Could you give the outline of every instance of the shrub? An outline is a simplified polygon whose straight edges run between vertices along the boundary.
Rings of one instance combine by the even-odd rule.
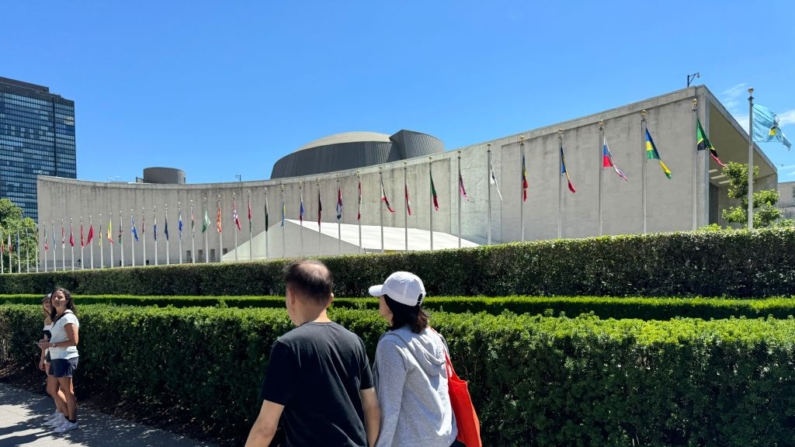
[[[793,409],[795,405],[795,320],[732,319],[709,322],[687,319],[651,323],[638,320],[600,320],[590,317],[573,319],[507,315],[459,315],[436,312],[432,316],[432,325],[447,337],[458,373],[467,380],[482,422],[484,446],[563,446],[668,445],[763,446],[795,444]],[[285,311],[272,309],[156,308],[95,306],[81,306],[81,360],[76,387],[127,401],[150,410],[165,409],[194,418],[222,434],[244,439],[259,409],[257,395],[269,349],[276,337],[292,328]],[[38,338],[41,320],[38,306],[4,305],[0,307],[0,336],[14,360],[34,374],[35,349],[31,341]],[[361,335],[371,356],[385,325],[374,311],[336,309],[331,318]]]

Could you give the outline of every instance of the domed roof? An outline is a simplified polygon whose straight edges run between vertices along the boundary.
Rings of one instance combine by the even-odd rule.
[[[295,151],[296,152],[317,147],[344,143],[367,142],[391,142],[389,135],[375,132],[348,132],[344,133],[340,133],[324,137],[306,144]]]

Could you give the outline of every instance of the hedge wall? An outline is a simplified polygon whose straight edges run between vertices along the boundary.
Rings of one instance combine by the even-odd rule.
[[[779,446],[795,444],[795,320],[679,320],[655,322],[511,316],[434,314],[433,325],[448,337],[458,372],[468,380],[483,426],[484,446],[609,446],[624,445],[689,446]],[[259,406],[256,398],[271,343],[291,326],[284,311],[271,309],[151,308],[96,306],[79,307],[81,322],[81,362],[75,386],[153,410],[164,409],[195,418],[214,432],[244,440]],[[0,305],[0,336],[11,360],[27,366],[32,375],[37,351],[32,341],[38,338],[41,321],[38,306]],[[373,311],[337,309],[331,316],[363,337],[371,354],[385,325]]]
[[[410,270],[424,278],[429,295],[496,296],[525,295],[551,296],[668,296],[749,297],[792,296],[795,292],[795,229],[772,229],[749,232],[745,231],[704,232],[625,236],[518,243],[469,249],[321,258],[334,272],[336,296],[364,296],[368,286],[379,283],[395,270]],[[127,268],[87,271],[0,275],[0,293],[41,293],[58,284],[80,294],[184,295],[283,295],[282,270],[285,260],[257,262]]]
[[[555,316],[575,316],[592,313],[601,318],[656,320],[665,320],[682,317],[708,319],[724,319],[732,317],[756,318],[761,317],[787,318],[795,314],[795,298],[774,298],[757,300],[684,298],[622,298],[600,297],[508,297],[498,298],[476,297],[428,297],[423,305],[427,310],[455,313],[474,313],[485,312],[492,315],[499,315],[506,311],[519,314]],[[113,295],[91,296],[74,296],[78,306],[101,304],[143,306],[265,308],[285,309],[284,297],[206,296],[135,296]],[[365,298],[336,298],[332,307],[350,309],[378,309],[378,300]],[[0,295],[0,303],[35,304],[40,303],[41,295]]]

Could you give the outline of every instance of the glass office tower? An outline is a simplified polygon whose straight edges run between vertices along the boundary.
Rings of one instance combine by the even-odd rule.
[[[45,175],[69,178],[76,178],[76,159],[74,102],[49,92],[50,88],[0,77],[0,198],[8,198],[23,209],[23,215],[38,221],[37,204],[37,175]]]

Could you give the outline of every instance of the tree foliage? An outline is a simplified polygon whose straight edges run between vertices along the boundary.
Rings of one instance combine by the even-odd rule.
[[[38,249],[38,232],[36,224],[31,218],[24,218],[20,207],[16,205],[9,199],[4,198],[0,200],[0,249],[2,249],[2,262],[3,272],[27,271],[30,266],[35,266]]]
[[[748,164],[730,162],[722,171],[729,179],[728,197],[740,201],[740,206],[731,206],[724,210],[722,215],[725,220],[732,223],[746,224],[748,219]],[[755,228],[760,228],[778,225],[792,225],[792,220],[782,219],[782,213],[776,206],[779,199],[778,190],[757,190],[753,195],[753,224]],[[759,168],[755,165],[753,176],[755,181],[759,173]]]

